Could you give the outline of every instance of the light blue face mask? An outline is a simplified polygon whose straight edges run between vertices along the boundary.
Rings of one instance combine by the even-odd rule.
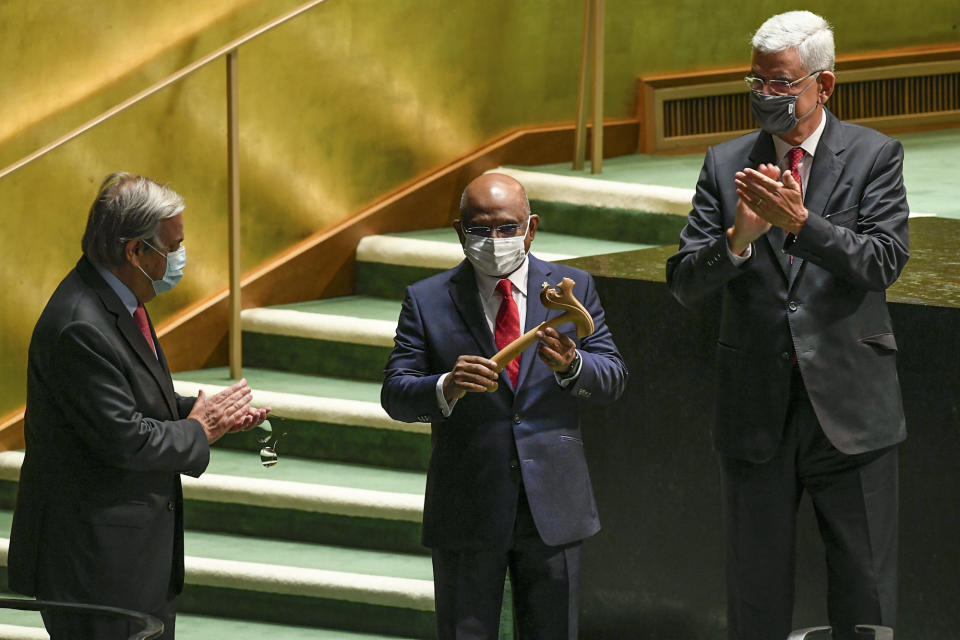
[[[159,254],[164,256],[166,260],[166,266],[164,276],[159,280],[154,280],[144,271],[142,267],[137,266],[143,274],[151,281],[154,289],[157,294],[162,294],[169,291],[181,280],[186,262],[185,251],[185,247],[181,246],[178,250],[165,254],[144,240],[143,243]]]

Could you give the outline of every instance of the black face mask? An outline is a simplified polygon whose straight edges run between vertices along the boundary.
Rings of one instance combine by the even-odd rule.
[[[770,95],[751,91],[751,106],[755,119],[762,130],[773,135],[781,135],[790,131],[798,125],[800,121],[813,113],[819,105],[819,101],[805,114],[798,117],[795,112],[798,99],[809,87],[808,85],[800,94],[783,96],[777,95]]]

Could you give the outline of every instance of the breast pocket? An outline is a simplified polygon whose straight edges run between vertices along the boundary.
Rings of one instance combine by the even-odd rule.
[[[826,214],[824,218],[829,220],[833,224],[851,229],[855,229],[859,210],[859,204],[839,211]]]

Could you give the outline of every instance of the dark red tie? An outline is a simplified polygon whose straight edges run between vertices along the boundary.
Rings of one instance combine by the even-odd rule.
[[[133,317],[140,331],[156,357],[157,353],[150,329],[144,305],[140,303],[134,312]]]
[[[520,324],[518,308],[512,294],[511,282],[505,279],[498,282],[496,289],[503,297],[496,319],[495,330],[495,340],[497,348],[501,350],[520,336]],[[517,386],[521,357],[518,357],[506,365],[506,370],[515,390]]]
[[[802,185],[802,179],[799,173],[799,165],[804,155],[804,150],[799,147],[789,149],[788,156],[791,174],[795,181],[800,185],[801,197],[803,192]]]
[[[798,185],[801,193],[801,199],[803,194],[802,179],[799,173],[799,165],[805,153],[803,149],[799,147],[789,149],[788,154],[791,175]],[[794,261],[794,257],[791,253],[790,258],[790,264],[792,265]]]

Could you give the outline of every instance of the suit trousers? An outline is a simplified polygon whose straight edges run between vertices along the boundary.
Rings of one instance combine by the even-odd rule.
[[[438,640],[497,640],[505,576],[509,570],[513,598],[515,622],[518,640],[576,640],[578,631],[578,592],[581,542],[560,546],[546,546],[537,531],[524,490],[521,484],[511,546],[506,550],[451,550],[439,548],[432,550],[433,560]]]
[[[771,460],[759,464],[721,456],[720,462],[726,544],[728,607],[728,637],[732,640],[785,640],[791,629],[794,594],[796,514],[804,490],[810,493],[825,549],[828,573],[828,617],[836,640],[856,639],[855,624],[896,625],[898,506],[898,456],[896,446],[851,456],[838,451],[822,432],[798,371],[795,367],[789,408],[781,444]]]

